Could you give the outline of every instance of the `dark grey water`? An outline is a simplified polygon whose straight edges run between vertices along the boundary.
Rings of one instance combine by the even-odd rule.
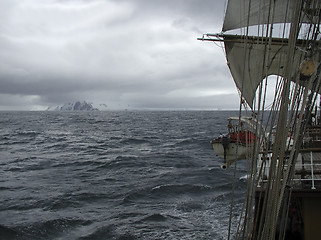
[[[224,171],[219,168],[221,160],[216,157],[208,142],[215,136],[226,129],[226,117],[235,114],[230,112],[201,111],[179,112],[121,111],[123,112],[0,112],[0,239],[226,239],[233,178],[233,169]],[[245,184],[239,177],[245,175],[245,169],[242,165],[237,173],[236,201],[235,208],[240,208]]]

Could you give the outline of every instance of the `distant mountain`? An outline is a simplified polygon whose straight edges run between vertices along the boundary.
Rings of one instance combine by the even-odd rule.
[[[100,111],[109,110],[108,106],[106,105],[108,104],[101,103],[99,104],[95,103],[91,103],[94,108],[100,110]]]
[[[51,107],[50,107],[46,110],[51,111],[94,111],[103,110],[107,110],[107,105],[105,104],[96,104],[88,103],[85,101],[75,101],[77,102],[73,102],[67,103],[61,106]]]

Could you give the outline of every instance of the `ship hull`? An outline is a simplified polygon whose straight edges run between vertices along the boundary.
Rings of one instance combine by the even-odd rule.
[[[224,159],[224,164],[221,165],[221,168],[225,169],[235,162],[237,160],[248,159],[250,154],[253,150],[253,144],[247,144],[235,142],[230,142],[227,147],[224,148],[224,146],[219,139],[215,139],[211,141],[211,143],[214,151],[220,158]]]

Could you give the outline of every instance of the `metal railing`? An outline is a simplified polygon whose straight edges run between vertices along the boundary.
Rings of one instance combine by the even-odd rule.
[[[296,189],[301,188],[305,189],[309,187],[313,190],[317,189],[317,187],[321,188],[321,159],[316,159],[318,160],[313,159],[313,154],[312,150],[309,154],[305,153],[305,157],[309,155],[309,159],[305,159],[305,160],[302,164],[302,157],[295,165],[295,173],[293,179],[293,187]],[[263,187],[267,181],[268,177],[267,175],[269,171],[269,166],[266,165],[264,171],[265,175],[260,176],[258,183],[258,187]]]

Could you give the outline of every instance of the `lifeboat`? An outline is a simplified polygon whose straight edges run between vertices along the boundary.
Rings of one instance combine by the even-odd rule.
[[[223,134],[216,138],[211,141],[212,146],[214,151],[220,158],[224,159],[224,163],[220,167],[224,169],[228,168],[231,164],[237,160],[250,159],[256,142],[258,140],[255,134],[255,127],[258,127],[252,117],[243,117],[239,119],[238,117],[229,117],[228,120],[228,133],[223,135]],[[237,120],[236,124],[233,123]]]

